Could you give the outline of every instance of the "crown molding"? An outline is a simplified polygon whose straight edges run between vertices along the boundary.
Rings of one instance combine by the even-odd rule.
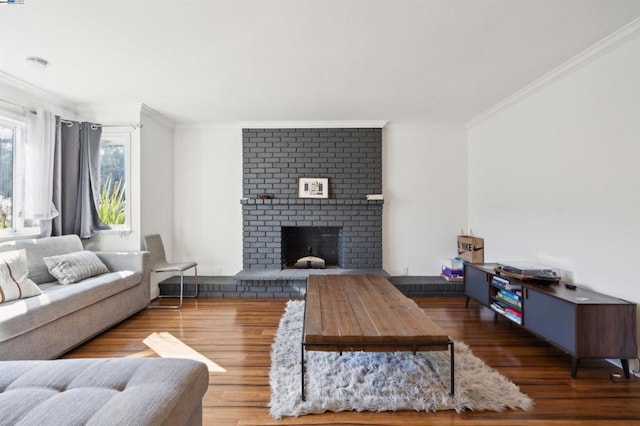
[[[300,128],[383,128],[387,125],[388,121],[384,120],[372,120],[370,121],[364,120],[362,121],[236,121],[235,125],[241,128],[254,129],[270,129],[281,128],[285,129]]]
[[[200,123],[180,123],[176,124],[176,130],[208,130],[206,129],[215,130],[235,130],[242,129],[235,123],[225,123],[205,122]]]
[[[141,106],[140,111],[141,115],[147,117],[168,128],[174,130],[176,126],[174,122],[162,114],[143,103]]]
[[[430,131],[461,131],[466,132],[465,124],[461,123],[458,124],[454,123],[423,122],[415,121],[416,122],[405,121],[390,121],[384,129],[420,129]]]
[[[100,103],[80,104],[78,107],[78,114],[81,116],[89,116],[90,119],[96,119],[97,117],[108,116],[113,116],[118,117],[117,120],[127,121],[132,120],[138,121],[140,116],[140,111],[141,105],[139,102],[135,103],[130,102],[128,103],[115,103]]]
[[[638,18],[598,42],[562,64],[503,100],[473,118],[466,123],[467,130],[501,111],[561,79],[585,67],[601,57],[615,50],[640,35],[640,18]]]
[[[0,70],[0,82],[8,87],[18,91],[33,98],[40,103],[48,104],[73,113],[77,113],[78,107],[77,103],[70,100],[51,93],[26,81]],[[25,108],[30,109],[36,109],[39,105],[24,105]]]

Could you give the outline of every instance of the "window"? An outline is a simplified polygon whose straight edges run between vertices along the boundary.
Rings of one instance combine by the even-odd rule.
[[[0,123],[0,229],[11,229],[14,215],[13,211],[14,177],[14,156],[16,141],[16,126],[11,126],[6,123]]]
[[[24,205],[24,154],[23,137],[25,129],[25,122],[2,115],[0,119],[0,233],[14,232],[26,230],[39,226],[39,221],[25,218],[23,213]]]
[[[128,178],[130,147],[130,133],[114,132],[104,130],[101,138],[100,161],[100,184],[99,217],[106,224],[110,225],[112,229],[119,230],[126,229],[130,210],[129,202],[127,202]]]

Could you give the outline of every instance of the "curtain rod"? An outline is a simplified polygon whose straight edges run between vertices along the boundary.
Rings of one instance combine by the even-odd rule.
[[[32,109],[16,103],[0,98],[0,102],[3,102],[20,108],[26,111],[33,112],[31,113],[36,113],[36,111]]]
[[[92,124],[92,128],[103,127],[101,128],[110,127],[131,127],[134,129],[142,128],[144,126],[140,123],[110,123],[108,124]],[[24,111],[28,111],[35,114],[36,112],[34,109],[0,98],[0,102],[3,102],[23,109]],[[73,126],[73,121],[64,119],[61,119],[61,122],[65,124],[69,127]]]
[[[104,124],[92,123],[91,125],[92,129],[114,127],[131,127],[134,129],[142,128],[144,126],[140,123],[114,123]],[[59,120],[68,127],[73,127],[74,121],[63,119]]]

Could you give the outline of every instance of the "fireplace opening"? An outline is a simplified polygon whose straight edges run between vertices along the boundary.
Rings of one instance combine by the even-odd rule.
[[[342,258],[343,254],[342,246],[343,236],[341,227],[281,227],[281,240],[282,268],[341,268],[343,264]]]

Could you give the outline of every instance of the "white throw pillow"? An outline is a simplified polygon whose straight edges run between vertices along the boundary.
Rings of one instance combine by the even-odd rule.
[[[23,249],[0,253],[0,303],[18,299],[26,298],[42,294],[41,290],[33,281],[28,278],[28,271],[26,259],[26,251]]]
[[[88,251],[80,251],[62,255],[47,257],[42,258],[45,264],[46,264],[50,274],[54,276],[60,284],[70,284],[75,283],[84,279],[109,272],[108,269],[95,253]]]

